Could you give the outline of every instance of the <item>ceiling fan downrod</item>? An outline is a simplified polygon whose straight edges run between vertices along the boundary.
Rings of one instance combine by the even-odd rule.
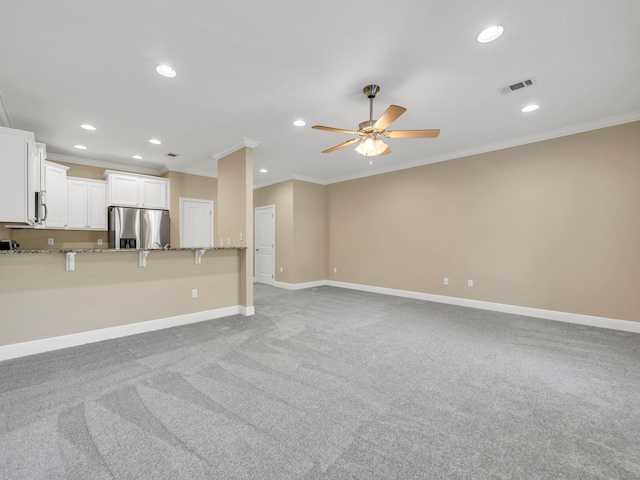
[[[370,101],[370,117],[369,121],[371,126],[373,123],[373,100],[378,92],[380,91],[380,86],[373,84],[364,86],[363,91]]]

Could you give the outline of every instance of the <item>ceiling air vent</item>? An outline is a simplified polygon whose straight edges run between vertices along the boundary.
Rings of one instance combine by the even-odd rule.
[[[498,91],[503,95],[505,95],[520,89],[533,86],[533,85],[538,84],[534,76],[529,78],[504,87],[498,88]]]
[[[167,153],[166,156],[172,157],[176,157],[180,154],[169,152],[171,153]]]

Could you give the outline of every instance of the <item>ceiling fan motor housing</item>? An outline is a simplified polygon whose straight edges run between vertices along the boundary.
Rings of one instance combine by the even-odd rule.
[[[374,131],[373,126],[376,122],[372,120],[368,120],[359,124],[358,129],[358,133],[365,132],[365,133]]]

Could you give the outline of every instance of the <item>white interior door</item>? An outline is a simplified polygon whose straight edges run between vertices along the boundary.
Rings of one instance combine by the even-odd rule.
[[[180,198],[180,244],[181,248],[213,247],[214,232],[213,231],[213,202],[209,200],[194,199],[186,198]]]
[[[275,279],[275,236],[274,232],[275,228],[275,205],[255,208],[255,267],[256,281],[264,284],[274,285]]]

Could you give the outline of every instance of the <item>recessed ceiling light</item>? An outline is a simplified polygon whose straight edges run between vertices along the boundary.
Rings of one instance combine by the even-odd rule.
[[[156,139],[151,139],[150,138],[149,143],[151,143],[155,145],[160,145],[161,143],[162,142]]]
[[[143,159],[143,157],[139,155],[133,155],[132,159],[133,158],[139,160]]]
[[[94,126],[86,124],[84,124],[80,127],[86,130],[94,131],[97,129]]]
[[[497,25],[491,26],[483,30],[477,37],[477,41],[480,43],[488,43],[493,41],[500,37],[504,31],[504,27]]]
[[[525,113],[532,112],[538,109],[540,106],[536,104],[532,104],[526,106],[521,109],[521,112]]]
[[[87,147],[82,145],[74,145],[74,147],[78,149],[85,150],[87,149]]]
[[[173,68],[167,65],[160,65],[156,67],[156,71],[161,75],[170,78],[176,77],[177,73]]]
[[[306,125],[306,122],[303,120],[297,120],[293,122],[293,125],[301,127]]]
[[[264,169],[260,169],[259,172],[262,173],[268,173],[268,170],[263,168]]]

